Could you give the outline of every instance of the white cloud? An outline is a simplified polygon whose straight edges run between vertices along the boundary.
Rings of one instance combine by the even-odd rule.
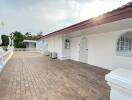
[[[5,23],[5,27],[4,32],[7,33],[18,30],[18,31],[27,32],[27,31],[35,33],[42,31],[46,34],[50,32],[52,32],[62,28],[76,23],[92,17],[108,11],[118,7],[126,3],[131,0],[128,0],[85,0],[0,0],[0,21],[2,21]]]

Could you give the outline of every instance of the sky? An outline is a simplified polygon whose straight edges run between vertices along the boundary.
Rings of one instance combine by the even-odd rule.
[[[131,1],[132,1],[132,0],[0,0],[0,23],[2,23],[4,24],[0,24],[0,33],[9,35],[12,32],[17,31],[24,32],[22,33],[30,32],[33,34],[40,33],[38,32],[43,32],[44,35],[58,30],[63,28],[77,23],[88,19],[102,14],[103,13],[110,11],[119,7]]]

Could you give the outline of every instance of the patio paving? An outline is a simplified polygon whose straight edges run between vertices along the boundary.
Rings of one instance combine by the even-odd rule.
[[[28,52],[15,52],[13,56],[10,60],[6,65],[4,69],[0,74],[0,100],[109,100],[110,89],[105,80],[105,76],[109,71],[93,66],[86,64],[81,63],[70,60],[61,61],[56,59],[51,59],[48,57],[38,53]]]

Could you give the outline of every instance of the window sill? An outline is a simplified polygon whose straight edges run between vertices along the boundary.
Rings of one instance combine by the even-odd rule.
[[[117,52],[117,54],[115,55],[119,56],[128,57],[132,57],[132,52]]]

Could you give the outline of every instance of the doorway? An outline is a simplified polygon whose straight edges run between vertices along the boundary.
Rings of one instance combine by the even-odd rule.
[[[80,43],[79,56],[79,61],[83,62],[84,63],[88,63],[88,39],[86,37],[82,37],[84,38],[81,38]]]

